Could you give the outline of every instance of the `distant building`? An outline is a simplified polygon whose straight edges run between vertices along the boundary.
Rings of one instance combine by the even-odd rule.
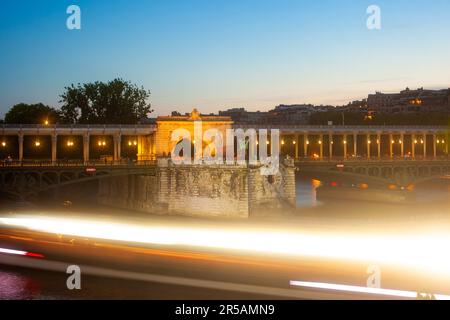
[[[307,124],[311,114],[318,112],[325,112],[335,110],[335,106],[316,106],[309,104],[299,104],[297,105],[280,105],[275,107],[274,109],[267,112],[262,112],[258,111],[254,112],[247,111],[243,108],[235,108],[224,111],[219,111],[220,116],[230,116],[234,122],[240,124]]]
[[[243,108],[233,108],[225,111],[219,111],[219,116],[227,116],[231,118],[235,123],[246,124],[255,124],[266,123],[267,121],[268,116],[268,112],[263,112],[257,111],[255,112],[247,111]]]
[[[338,108],[340,109],[337,109],[341,112],[356,113],[360,112],[365,113],[369,112],[368,111],[367,99],[362,99],[364,100],[359,100],[353,101],[346,105]]]
[[[374,94],[369,94],[367,102],[368,111],[378,113],[402,113],[425,112],[450,112],[450,89],[434,90],[428,90],[421,88],[414,90],[407,88],[399,93],[385,93],[377,92]]]

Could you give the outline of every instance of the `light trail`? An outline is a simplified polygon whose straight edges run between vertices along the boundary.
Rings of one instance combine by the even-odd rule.
[[[450,236],[444,233],[412,234],[403,235],[365,234],[334,234],[330,231],[326,232],[302,232],[266,230],[247,230],[227,229],[218,227],[172,226],[159,226],[115,223],[92,220],[52,217],[35,217],[18,216],[0,218],[0,224],[24,228],[47,233],[79,237],[155,245],[195,247],[199,248],[231,250],[254,253],[283,255],[297,257],[307,257],[348,260],[374,264],[387,264],[440,276],[446,276],[450,278],[450,259],[445,249],[450,246]]]
[[[432,296],[435,300],[450,300],[450,296],[448,295],[435,294],[421,293],[410,291],[389,289],[375,288],[356,286],[337,284],[316,282],[294,281],[290,281],[290,285],[306,288],[321,289],[337,291],[353,293],[358,293],[378,295],[388,296],[392,296],[400,298],[421,299]]]
[[[0,253],[14,255],[26,256],[30,257],[41,258],[45,257],[42,254],[30,252],[17,250],[10,249],[4,248],[0,248]]]

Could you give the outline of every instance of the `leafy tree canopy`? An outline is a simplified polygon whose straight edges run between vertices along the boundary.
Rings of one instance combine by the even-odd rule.
[[[59,112],[55,109],[49,106],[45,105],[41,103],[35,104],[29,104],[21,103],[13,106],[6,114],[4,119],[4,123],[13,124],[44,124],[47,120],[49,124],[50,123],[56,123],[59,118]]]
[[[67,123],[92,124],[135,124],[147,118],[152,111],[151,105],[148,101],[150,96],[150,92],[130,82],[119,79],[115,79],[107,83],[101,82],[88,83],[69,86],[65,88],[65,92],[60,96],[62,105],[61,110],[61,117],[63,121]]]

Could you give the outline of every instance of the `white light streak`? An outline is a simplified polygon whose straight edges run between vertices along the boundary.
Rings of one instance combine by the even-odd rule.
[[[290,281],[290,285],[300,287],[309,288],[331,290],[344,292],[357,293],[370,294],[387,296],[391,296],[403,298],[418,299],[422,295],[428,295],[425,293],[419,293],[411,291],[397,290],[391,289],[373,288],[358,286],[344,285],[340,284],[324,283],[316,282],[294,281]],[[434,294],[430,294],[437,300],[450,300],[450,296],[446,295]]]
[[[384,234],[335,234],[331,231],[325,232],[304,232],[264,230],[247,230],[227,229],[218,227],[186,226],[148,226],[106,222],[82,219],[37,216],[31,217],[19,216],[17,217],[0,217],[0,224],[26,228],[31,230],[55,234],[95,239],[99,239],[156,245],[179,246],[232,250],[256,253],[284,255],[304,258],[308,257],[346,260],[374,264],[384,264],[444,276],[450,277],[450,255],[444,250],[450,246],[450,235],[436,232],[400,235]]]
[[[8,249],[4,248],[0,248],[0,253],[10,254],[17,255],[22,255],[24,256],[28,253],[24,251],[23,251]]]

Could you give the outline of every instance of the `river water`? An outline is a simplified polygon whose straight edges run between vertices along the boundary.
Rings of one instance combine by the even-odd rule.
[[[345,224],[349,226],[360,225],[375,228],[385,229],[389,225],[438,225],[450,222],[450,181],[443,181],[415,188],[413,200],[399,203],[385,203],[376,200],[358,199],[359,195],[355,192],[353,199],[339,199],[339,197],[320,197],[320,186],[324,183],[308,178],[298,177],[296,186],[297,198],[297,209],[288,216],[282,214],[278,216],[278,220],[288,220],[295,224],[295,220],[304,225],[306,221],[331,226]],[[211,297],[222,298],[253,298],[247,296],[231,295],[227,296],[223,293],[211,292],[199,290],[187,290],[181,287],[161,287],[157,290],[149,285],[122,281],[93,278],[89,280],[89,287],[81,292],[71,293],[65,289],[66,274],[55,274],[47,272],[8,267],[0,265],[0,299],[46,299],[73,298],[78,299],[101,298],[142,298],[146,299],[163,298],[176,298],[207,299]],[[0,203],[0,212],[22,211],[31,212],[35,210],[42,212],[46,207],[39,205],[32,207],[25,207],[21,204],[14,203],[3,199]],[[90,206],[100,215],[105,215],[109,213],[130,215],[130,211]],[[74,210],[82,209],[75,203]],[[167,292],[167,296],[161,295],[161,292]],[[352,189],[347,192],[352,195]]]

